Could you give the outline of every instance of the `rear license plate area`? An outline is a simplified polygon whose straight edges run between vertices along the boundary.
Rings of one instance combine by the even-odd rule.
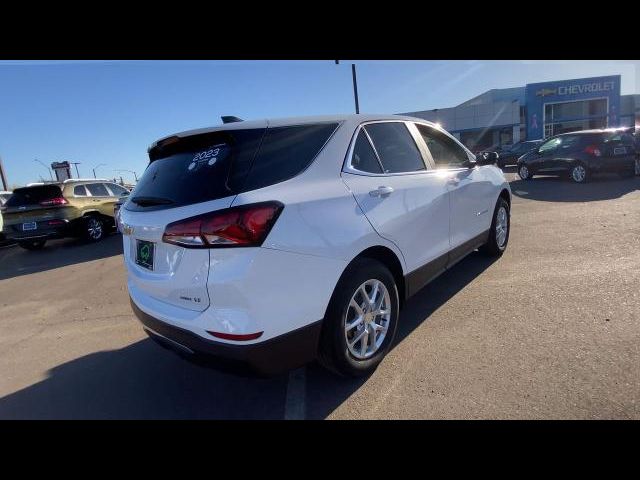
[[[25,231],[29,231],[36,230],[37,228],[37,223],[35,222],[28,222],[22,224],[22,230]]]
[[[141,240],[136,240],[136,254],[135,263],[149,270],[153,270],[154,260],[154,254],[155,244],[152,242]]]
[[[614,155],[625,155],[626,153],[626,148],[624,147],[617,147],[615,148],[614,149]]]

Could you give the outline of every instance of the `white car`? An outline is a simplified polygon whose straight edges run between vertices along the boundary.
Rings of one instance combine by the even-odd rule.
[[[246,362],[263,374],[282,372],[317,358],[326,366],[343,375],[360,375],[372,371],[391,348],[403,302],[434,278],[478,247],[496,257],[504,253],[509,237],[511,192],[501,170],[486,160],[477,158],[448,133],[431,123],[411,117],[364,114],[237,122],[176,134],[154,143],[149,150],[150,162],[135,191],[119,211],[131,305],[150,337],[192,359],[208,355]]]

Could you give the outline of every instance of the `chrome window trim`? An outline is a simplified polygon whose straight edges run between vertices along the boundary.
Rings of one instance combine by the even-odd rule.
[[[423,153],[410,128],[407,120],[398,120],[389,119],[385,120],[374,120],[361,123],[355,130],[350,143],[343,165],[342,172],[347,173],[364,176],[379,177],[399,176],[410,175],[420,175],[430,171],[429,166],[425,160]],[[413,139],[416,147],[422,159],[425,169],[416,171],[385,173],[381,160],[373,143],[368,133],[364,127],[368,125],[378,123],[403,123],[407,129],[409,134]],[[382,169],[384,173],[374,173],[362,171],[355,168],[351,164],[356,141],[359,133],[363,129],[373,148]]]

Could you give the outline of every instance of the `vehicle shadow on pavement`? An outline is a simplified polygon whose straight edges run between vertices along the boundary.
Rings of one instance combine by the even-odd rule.
[[[423,323],[429,319],[430,315],[444,304],[497,260],[487,257],[478,252],[474,252],[422,289],[407,301],[400,315],[400,320],[393,348],[401,342]],[[368,378],[349,379],[337,377],[316,364],[312,364],[307,369],[307,418],[314,419],[324,419],[364,384]]]
[[[0,419],[284,419],[288,375],[266,378],[241,376],[193,364],[164,349],[148,338],[117,350],[93,353],[57,366],[48,372],[48,378],[0,399]],[[492,264],[494,260],[475,252],[419,292],[407,302],[401,314],[395,345],[399,343],[418,327],[436,310]],[[324,419],[364,384],[367,378],[351,379],[338,377],[314,363],[306,367],[306,419]]]
[[[517,178],[509,183],[513,195],[525,199],[552,202],[584,202],[606,200],[618,198],[636,190],[640,189],[640,177],[623,178],[613,174],[611,175],[593,176],[587,184],[576,184],[565,178],[557,177],[536,177],[532,180],[524,181]]]
[[[0,399],[0,419],[283,419],[287,375],[265,379],[231,375],[195,365],[165,350],[150,339],[144,339],[121,349],[90,354],[60,365],[50,370],[47,379]]]
[[[35,273],[66,266],[123,254],[121,234],[111,234],[98,243],[87,243],[78,239],[49,240],[44,248],[38,251],[29,251],[17,246],[0,249],[0,280]]]

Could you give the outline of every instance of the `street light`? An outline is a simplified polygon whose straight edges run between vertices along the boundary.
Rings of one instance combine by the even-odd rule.
[[[355,64],[352,63],[351,68],[352,66],[352,75],[354,94],[355,106],[356,114],[359,114],[359,104],[357,86],[356,68]],[[339,66],[339,60],[335,60],[335,64]]]
[[[49,167],[41,161],[37,159],[34,159],[34,161],[39,163],[45,168],[46,168],[50,176],[52,182],[53,181],[54,181],[52,172],[51,171]]]
[[[81,178],[80,177],[78,169],[78,165],[82,163],[80,162],[70,162],[71,164],[75,166],[77,177],[77,178]]]
[[[124,172],[133,173],[136,182],[137,184],[138,180],[136,172],[134,171],[122,169],[113,170],[116,172]]]
[[[92,169],[93,171],[94,178],[97,178],[96,173],[96,169],[101,166],[106,166],[106,164],[102,163],[97,165]]]

